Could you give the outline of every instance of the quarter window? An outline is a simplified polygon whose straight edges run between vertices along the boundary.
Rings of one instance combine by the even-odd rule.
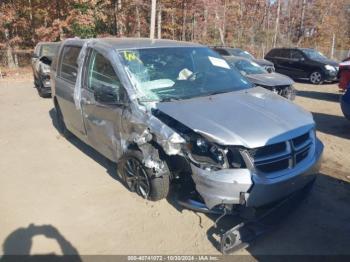
[[[81,48],[82,47],[72,46],[65,46],[62,53],[61,64],[60,76],[65,79],[67,80],[75,83],[77,75],[78,69],[77,59],[79,55]]]
[[[117,89],[120,87],[120,83],[119,79],[115,73],[113,68],[109,60],[99,53],[97,51],[93,50],[90,58],[88,74],[88,78],[87,85],[88,89],[93,90],[99,87],[104,86],[108,86]]]

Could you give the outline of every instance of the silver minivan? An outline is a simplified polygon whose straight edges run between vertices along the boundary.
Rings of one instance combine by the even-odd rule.
[[[146,199],[159,200],[166,197],[173,182],[177,180],[185,192],[195,192],[208,210],[220,207],[229,208],[237,206],[260,207],[282,199],[312,183],[318,171],[323,147],[315,132],[315,123],[311,114],[288,100],[261,87],[256,87],[212,50],[199,44],[167,40],[103,38],[86,40],[72,39],[65,40],[60,47],[59,54],[51,69],[53,102],[56,110],[59,130],[65,135],[73,134],[109,159],[117,163],[117,173],[128,188]]]

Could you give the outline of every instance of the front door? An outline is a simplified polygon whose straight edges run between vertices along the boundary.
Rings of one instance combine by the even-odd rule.
[[[89,144],[106,157],[112,160],[116,160],[116,152],[120,144],[120,140],[119,131],[121,127],[121,121],[123,109],[122,105],[104,103],[96,101],[94,93],[96,89],[101,89],[101,87],[106,87],[114,89],[118,94],[122,92],[122,88],[119,79],[112,66],[109,59],[94,49],[90,49],[83,84],[81,102],[83,112],[83,116]]]

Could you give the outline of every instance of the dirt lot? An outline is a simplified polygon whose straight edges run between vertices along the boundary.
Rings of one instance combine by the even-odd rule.
[[[81,255],[100,254],[219,254],[208,238],[213,221],[205,215],[179,209],[170,199],[157,202],[146,201],[131,193],[114,178],[114,166],[93,150],[76,139],[66,140],[59,135],[51,120],[54,116],[51,99],[40,98],[33,87],[31,77],[21,77],[0,80],[0,245],[0,254],[76,253]],[[350,240],[350,170],[350,123],[342,117],[338,102],[338,91],[336,85],[327,85],[315,86],[297,83],[296,87],[299,91],[296,103],[313,112],[317,123],[318,135],[325,145],[324,158],[322,171],[308,199],[284,221],[278,229],[259,239],[248,248],[235,254],[249,254],[257,259],[264,254],[350,254],[349,244]]]

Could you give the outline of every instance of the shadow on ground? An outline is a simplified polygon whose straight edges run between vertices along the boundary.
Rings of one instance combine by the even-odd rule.
[[[316,125],[317,130],[323,133],[324,133],[348,139],[350,138],[350,121],[345,118],[346,117],[340,116],[332,115],[321,113],[312,112]]]
[[[276,230],[258,239],[246,250],[252,255],[259,259],[261,255],[333,255],[350,254],[348,246],[350,242],[350,210],[348,207],[350,200],[350,184],[330,177],[326,175],[321,174],[316,181],[309,195],[280,225]]]
[[[326,101],[339,103],[340,95],[342,94],[338,93],[330,93],[326,92],[310,91],[298,90],[297,92],[297,96],[306,97],[304,98],[309,98],[313,99]]]
[[[79,139],[73,135],[66,139],[70,143],[99,164],[106,169],[107,174],[108,174],[114,179],[122,183],[116,172],[117,168],[116,164],[111,161],[91,147],[83,142]],[[53,125],[57,130],[58,132],[58,127],[55,109],[53,107],[49,112]]]
[[[2,246],[3,250],[3,255],[0,259],[0,262],[29,261],[63,261],[78,262],[82,261],[79,255],[77,250],[54,226],[50,225],[37,225],[31,224],[25,228],[19,228],[12,232],[5,240]],[[35,255],[37,254],[31,254],[31,250],[33,242],[33,237],[37,236],[42,235],[49,239],[54,239],[59,246],[63,255],[57,255],[54,253]]]

